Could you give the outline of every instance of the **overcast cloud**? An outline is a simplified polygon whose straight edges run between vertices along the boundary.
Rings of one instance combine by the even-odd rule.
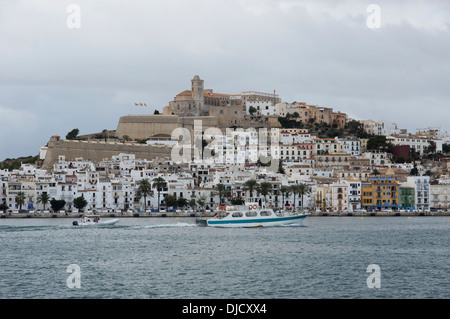
[[[388,1],[214,0],[88,1],[0,0],[0,159],[38,154],[40,146],[46,144],[53,133],[64,137],[72,128],[80,128],[80,134],[94,133],[107,129],[116,129],[119,117],[128,114],[152,114],[155,109],[162,110],[179,92],[190,88],[190,80],[196,73],[205,81],[205,87],[221,93],[238,93],[248,90],[277,92],[285,102],[301,101],[342,111],[354,118],[391,121],[413,133],[418,128],[440,125],[450,133],[450,1]],[[371,29],[366,26],[367,6],[373,2],[381,8],[381,29]],[[80,7],[81,28],[69,28],[67,7],[73,3]],[[136,108],[135,102],[147,102],[148,108]]]

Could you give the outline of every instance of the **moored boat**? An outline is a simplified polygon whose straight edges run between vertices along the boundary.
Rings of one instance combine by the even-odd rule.
[[[271,209],[244,209],[228,209],[220,211],[214,217],[208,218],[198,218],[197,223],[202,226],[223,227],[264,227],[273,226],[298,225],[302,225],[304,220],[308,215],[307,213],[297,214],[298,213],[275,212]]]

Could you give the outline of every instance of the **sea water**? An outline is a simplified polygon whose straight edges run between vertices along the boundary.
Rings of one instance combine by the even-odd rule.
[[[0,219],[0,299],[64,299],[77,298],[162,299],[213,298],[277,299],[418,298],[450,298],[450,217],[416,217],[308,217],[302,226],[221,229],[197,226],[194,218],[121,218],[117,225],[106,227],[74,227],[70,218],[48,218]]]

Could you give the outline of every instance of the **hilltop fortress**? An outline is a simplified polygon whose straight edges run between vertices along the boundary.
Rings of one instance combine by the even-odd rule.
[[[47,146],[41,148],[40,158],[44,160],[43,169],[51,169],[53,164],[57,163],[60,156],[64,156],[66,160],[71,161],[81,158],[85,160],[100,161],[108,157],[122,153],[134,153],[138,159],[170,158],[172,146],[161,144],[157,145],[141,144],[130,141],[145,140],[156,137],[169,138],[175,128],[185,128],[194,135],[194,122],[201,120],[203,131],[209,128],[218,128],[223,131],[230,127],[281,127],[275,114],[275,105],[281,102],[279,95],[252,91],[248,91],[237,94],[230,94],[216,93],[211,89],[204,89],[204,81],[196,74],[191,81],[191,90],[185,90],[175,96],[173,101],[163,108],[163,114],[145,115],[132,115],[122,116],[119,120],[117,128],[114,133],[116,140],[107,139],[103,140],[63,140],[57,135],[52,136]],[[255,114],[249,111],[254,108]]]
[[[229,127],[281,127],[274,112],[261,112],[255,115],[265,115],[264,119],[256,116],[251,116],[248,108],[256,102],[260,103],[254,108],[269,110],[269,107],[274,110],[277,103],[282,102],[278,95],[251,91],[243,92],[239,94],[230,94],[216,93],[211,89],[204,89],[204,81],[200,79],[196,74],[191,81],[191,90],[186,90],[176,95],[173,101],[169,102],[169,106],[163,107],[163,115],[130,115],[121,117],[116,132],[116,137],[121,138],[127,136],[132,139],[146,139],[157,134],[163,134],[170,135],[175,128],[181,127],[186,128],[192,133],[195,120],[202,120],[203,130],[212,127],[218,128],[223,130]]]

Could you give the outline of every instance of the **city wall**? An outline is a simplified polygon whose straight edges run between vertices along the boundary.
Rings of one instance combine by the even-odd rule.
[[[218,118],[214,116],[182,117],[175,115],[128,115],[126,116],[122,116],[119,121],[116,132],[117,137],[122,138],[126,135],[132,139],[146,139],[156,134],[166,134],[171,135],[174,129],[181,127],[188,129],[192,134],[194,127],[194,120],[201,120],[203,130],[209,127],[218,127]]]
[[[168,146],[157,145],[137,144],[117,142],[80,141],[70,140],[51,140],[48,145],[48,150],[43,164],[43,168],[48,170],[52,168],[54,164],[58,162],[58,158],[60,155],[64,155],[67,161],[74,161],[78,158],[82,158],[85,160],[97,161],[97,162],[121,153],[130,153],[135,154],[137,159],[144,159],[151,160],[155,158],[170,158],[172,149],[172,147]]]

